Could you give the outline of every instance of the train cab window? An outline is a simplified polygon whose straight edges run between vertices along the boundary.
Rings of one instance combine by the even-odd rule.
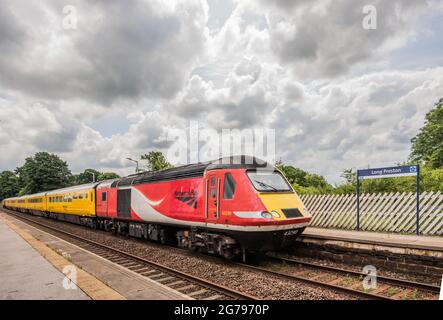
[[[280,173],[276,171],[272,172],[265,172],[259,173],[255,171],[247,171],[247,174],[253,185],[256,190],[260,192],[287,192],[292,190],[290,185]]]
[[[224,183],[224,193],[223,198],[226,199],[232,199],[234,195],[235,191],[236,184],[234,179],[231,173],[227,173],[225,174]]]
[[[107,193],[106,192],[102,192],[102,196],[101,199],[102,201],[106,201],[107,199]]]

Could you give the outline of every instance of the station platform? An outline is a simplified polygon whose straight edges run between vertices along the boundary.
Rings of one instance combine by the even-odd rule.
[[[0,221],[0,289],[0,300],[30,299],[47,300],[47,299],[80,300],[84,300],[91,299],[80,289],[65,289],[63,286],[64,274],[59,271],[44,258],[16,233],[7,226],[4,222]]]
[[[66,241],[25,223],[0,211],[0,267],[2,271],[0,275],[0,299],[82,299],[105,300],[121,300],[125,299],[138,300],[187,300],[191,298],[163,285],[83,249]],[[65,290],[62,284],[66,276],[61,272],[67,266],[75,268],[77,279],[74,281],[79,290]],[[29,283],[21,279],[35,278],[32,290],[27,290]],[[46,286],[53,283],[51,291]],[[5,274],[4,269],[10,270]]]
[[[443,252],[443,237],[435,237],[386,233],[359,231],[345,230],[307,227],[303,234],[304,237],[320,238],[332,240],[345,241],[350,241],[365,244],[370,244],[400,248],[437,251]]]

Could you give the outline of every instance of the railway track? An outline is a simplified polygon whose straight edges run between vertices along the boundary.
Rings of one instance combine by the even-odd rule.
[[[154,262],[120,250],[106,246],[102,244],[45,224],[15,212],[3,209],[3,211],[29,224],[38,226],[45,229],[51,230],[51,234],[54,232],[63,235],[63,239],[99,256],[115,263],[141,275],[162,284],[190,297],[197,300],[258,300],[258,298],[209,281],[171,268],[167,266]]]
[[[439,299],[440,287],[430,284],[377,275],[376,279],[377,283],[375,289],[363,289],[362,281],[367,274],[360,272],[312,263],[299,260],[280,257],[274,255],[270,255],[265,258],[272,262],[271,266],[266,267],[262,267],[247,265],[240,263],[239,265],[250,269],[299,281],[339,291],[347,294],[365,299],[390,300],[413,299]],[[276,271],[280,269],[285,271]]]
[[[413,299],[438,299],[439,287],[429,284],[381,276],[377,276],[377,288],[366,290],[362,289],[362,281],[366,274],[359,272],[311,263],[299,260],[280,257],[275,255],[266,257],[266,267],[229,261],[214,256],[200,255],[204,258],[243,268],[253,272],[257,272],[291,281],[299,282],[345,294],[359,299],[384,300]],[[13,211],[5,210],[4,211],[20,219],[64,235],[78,242],[77,245],[106,259],[114,262],[196,299],[247,299],[254,300],[258,298],[185,273],[114,248],[108,247],[96,242],[45,224]],[[177,250],[189,252],[188,250],[176,248]]]

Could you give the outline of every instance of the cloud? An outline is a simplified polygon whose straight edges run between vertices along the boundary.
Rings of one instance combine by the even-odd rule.
[[[63,5],[57,1],[49,1],[32,4],[14,0],[2,2],[0,10],[2,16],[0,48],[4,49],[0,57],[0,83],[4,86],[40,98],[55,99],[83,99],[108,105],[119,99],[146,97],[171,98],[182,86],[198,57],[203,50],[206,34],[207,8],[204,2],[196,1],[176,2],[132,1],[131,5],[117,1],[73,1],[69,3],[76,8],[78,19],[77,30],[66,30],[62,28],[63,16]]]
[[[365,62],[380,63],[383,59],[387,59],[390,51],[404,45],[414,37],[415,33],[414,27],[416,17],[427,8],[429,3],[425,1],[374,1],[370,4],[377,9],[377,28],[373,30],[363,29],[362,22],[367,13],[363,13],[363,8],[368,5],[367,1],[361,0],[349,2],[345,0],[333,1],[322,1],[318,0],[293,4],[289,1],[278,1],[273,7],[278,9],[270,10],[267,16],[270,32],[271,48],[283,65],[293,68],[296,75],[301,79],[315,79],[321,77],[332,78],[349,73],[354,66],[358,66]]]
[[[391,71],[384,71],[327,84],[312,92],[305,88],[305,101],[301,104],[287,100],[282,107],[274,109],[274,119],[269,126],[277,128],[277,144],[279,152],[283,159],[304,168],[326,175],[333,181],[337,182],[341,171],[346,168],[385,165],[394,165],[407,159],[410,149],[410,140],[423,124],[425,115],[439,98],[443,88],[443,67],[418,71],[401,72]],[[389,95],[381,100],[373,98],[383,96],[388,89]]]
[[[370,31],[361,28],[363,1],[319,1],[234,2],[218,16],[211,7],[212,22],[208,21],[208,4],[204,1],[159,2],[155,1],[70,1],[78,13],[78,30],[62,29],[62,4],[54,0],[35,3],[9,0],[0,3],[0,148],[4,151],[0,160],[0,169],[12,169],[37,150],[55,152],[68,162],[75,173],[89,167],[126,174],[133,173],[134,166],[125,157],[137,157],[151,150],[167,151],[172,142],[167,140],[168,129],[187,129],[192,121],[199,121],[199,128],[227,129],[270,128],[276,130],[277,156],[287,163],[324,175],[336,183],[343,168],[395,164],[408,158],[410,140],[423,124],[425,115],[442,93],[443,68],[438,66],[430,68],[415,64],[415,69],[394,70],[390,58],[394,49],[401,48],[422,34],[419,30],[423,12],[443,10],[436,1],[376,1],[379,29]],[[102,130],[107,118],[112,120],[115,130]]]

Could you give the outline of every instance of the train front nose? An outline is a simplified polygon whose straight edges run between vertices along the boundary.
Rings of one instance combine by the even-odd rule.
[[[299,198],[295,193],[265,193],[258,195],[263,203],[263,204],[274,220],[279,221],[290,219],[305,218],[309,218],[310,221],[311,216],[304,206],[302,202]]]
[[[265,207],[274,221],[274,225],[277,229],[272,234],[272,240],[266,250],[277,250],[292,246],[305,229],[311,219],[311,216],[304,206],[299,197],[294,193],[264,193],[259,195]]]

